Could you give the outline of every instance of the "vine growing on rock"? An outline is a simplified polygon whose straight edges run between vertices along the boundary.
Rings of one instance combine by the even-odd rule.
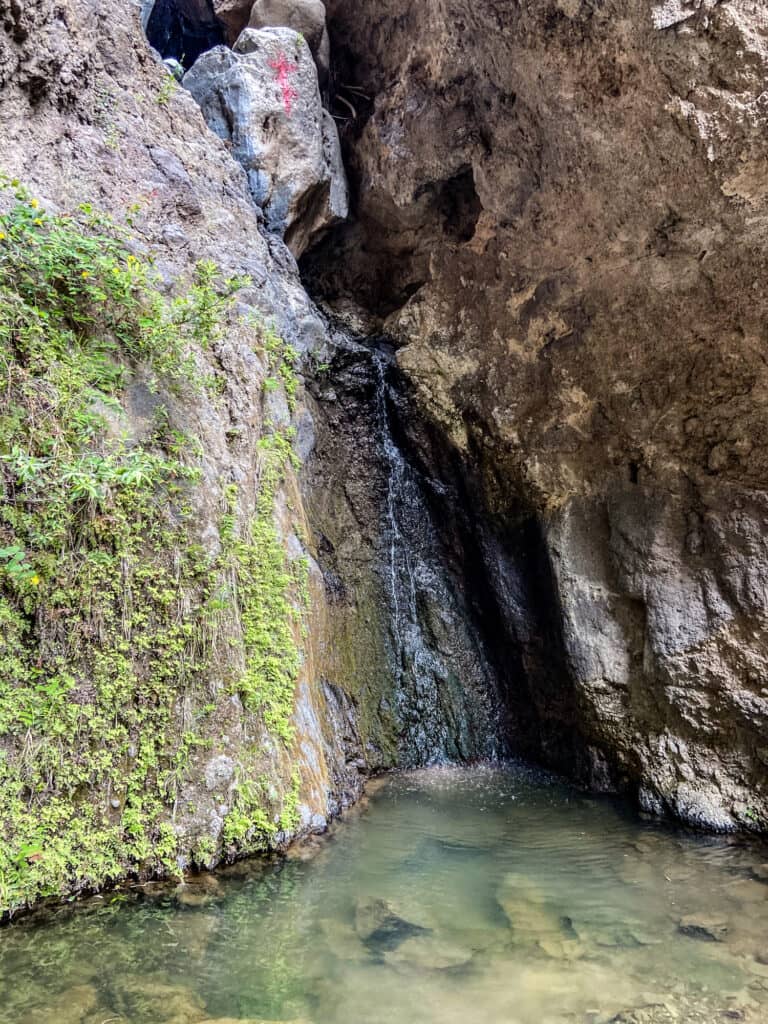
[[[176,872],[180,840],[171,818],[191,756],[209,743],[202,725],[220,697],[209,685],[211,665],[236,647],[224,662],[246,665],[228,687],[276,740],[288,746],[292,738],[289,722],[300,659],[296,638],[298,580],[288,563],[274,519],[275,498],[293,453],[284,432],[274,431],[262,440],[262,482],[252,522],[237,527],[237,494],[229,492],[220,553],[212,554],[192,541],[195,497],[201,478],[200,443],[171,426],[169,399],[197,395],[214,385],[199,354],[225,329],[241,279],[222,280],[213,263],[198,263],[194,277],[174,299],[165,295],[150,258],[137,255],[118,227],[86,204],[73,214],[49,214],[17,181],[1,180],[7,211],[0,216],[0,822],[0,913],[12,912],[39,897],[99,887],[132,873]],[[268,846],[295,806],[296,774],[285,797],[242,783],[250,798],[237,800],[223,836],[240,851]],[[129,386],[152,396],[152,418],[146,429],[137,432],[124,411]],[[288,351],[267,333],[267,346],[280,353],[278,369],[289,396],[296,391]],[[234,621],[223,644],[219,622],[224,610]],[[198,709],[191,724],[180,710],[189,700]],[[199,847],[210,855],[211,837],[202,836]]]

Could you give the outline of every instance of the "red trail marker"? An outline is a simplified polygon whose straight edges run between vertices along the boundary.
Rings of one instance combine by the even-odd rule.
[[[278,59],[269,62],[269,66],[276,70],[276,79],[281,88],[286,115],[290,116],[292,111],[293,101],[300,95],[290,82],[289,75],[298,71],[298,65],[289,62],[286,57],[285,53],[280,52]]]

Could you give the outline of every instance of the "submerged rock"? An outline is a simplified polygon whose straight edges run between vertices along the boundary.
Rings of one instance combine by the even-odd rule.
[[[727,923],[724,919],[703,914],[692,914],[681,918],[678,924],[678,929],[680,933],[688,937],[704,941],[717,942],[723,942],[729,930]]]
[[[183,78],[183,85],[197,101],[210,128],[230,146],[233,157],[245,168],[254,201],[262,208],[268,228],[283,235],[291,251],[297,257],[330,226],[346,218],[348,211],[348,192],[335,121],[322,107],[316,68],[309,47],[299,33],[287,28],[248,29],[240,35],[233,50],[219,46],[202,55]]]
[[[173,895],[176,902],[181,906],[192,908],[206,906],[223,897],[224,893],[221,885],[215,876],[210,874],[186,876],[184,881],[175,888]]]
[[[355,927],[357,934],[366,945],[382,950],[391,950],[413,936],[426,934],[430,929],[414,922],[401,915],[389,902],[383,899],[375,899],[370,901],[358,903],[355,916]]]
[[[115,1008],[115,1014],[129,1020],[151,1020],[160,1024],[196,1024],[204,1016],[204,1005],[200,996],[190,988],[171,984],[163,977],[141,976],[119,978],[111,987],[111,1003]]]
[[[55,999],[51,1001],[42,1009],[34,1009],[20,1019],[19,1024],[73,1024],[81,1024],[86,1020],[91,1021],[90,1016],[98,1005],[98,994],[96,988],[89,984],[83,984],[70,987]]]
[[[371,959],[371,951],[363,943],[359,935],[354,927],[335,918],[329,918],[320,920],[319,924],[325,945],[332,955],[341,961],[360,963]]]
[[[532,948],[554,959],[576,959],[584,955],[586,948],[573,929],[570,919],[548,907],[546,897],[542,890],[528,878],[516,874],[508,876],[497,894],[497,899],[509,921],[517,944]]]

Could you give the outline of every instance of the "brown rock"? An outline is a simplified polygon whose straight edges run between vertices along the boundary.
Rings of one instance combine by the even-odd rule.
[[[678,924],[678,929],[680,933],[689,937],[703,941],[722,942],[725,938],[729,930],[726,921],[720,918],[712,917],[702,914],[692,914],[681,918]]]

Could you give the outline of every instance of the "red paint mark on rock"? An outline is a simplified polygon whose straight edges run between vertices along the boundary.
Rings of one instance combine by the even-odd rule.
[[[289,62],[286,57],[285,53],[281,52],[276,60],[270,61],[269,66],[275,69],[277,81],[281,88],[286,115],[290,116],[292,111],[293,102],[299,95],[297,91],[290,83],[289,75],[298,71],[298,65]]]

